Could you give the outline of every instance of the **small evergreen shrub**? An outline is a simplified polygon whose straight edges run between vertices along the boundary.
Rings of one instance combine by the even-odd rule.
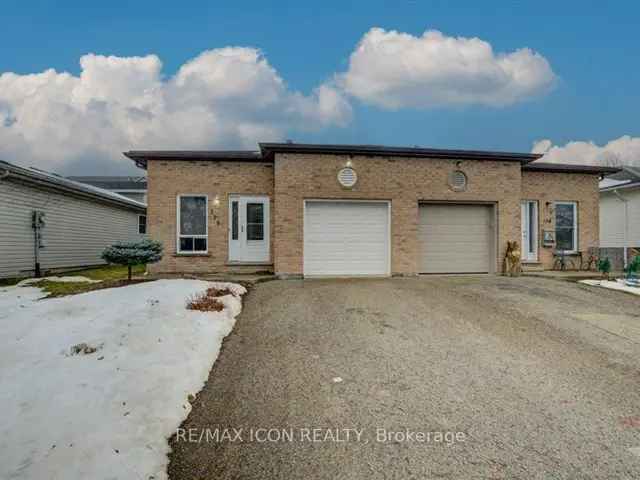
[[[150,240],[145,240],[138,242],[120,242],[106,248],[100,257],[111,264],[116,264],[128,266],[128,279],[130,282],[132,275],[132,267],[136,265],[155,263],[161,260],[163,248],[161,242]]]

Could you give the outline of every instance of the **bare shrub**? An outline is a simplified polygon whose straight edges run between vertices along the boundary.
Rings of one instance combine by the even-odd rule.
[[[207,312],[213,311],[217,312],[222,311],[224,307],[223,303],[218,300],[215,296],[209,294],[210,289],[205,292],[193,295],[188,298],[186,308],[192,310]]]

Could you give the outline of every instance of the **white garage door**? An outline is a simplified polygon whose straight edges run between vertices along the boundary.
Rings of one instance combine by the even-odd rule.
[[[482,273],[494,271],[491,267],[493,260],[493,207],[486,205],[463,205],[436,204],[432,205],[420,205],[419,213],[420,273]]]
[[[304,241],[304,275],[344,276],[359,275],[389,275],[389,206],[388,202],[305,201]]]

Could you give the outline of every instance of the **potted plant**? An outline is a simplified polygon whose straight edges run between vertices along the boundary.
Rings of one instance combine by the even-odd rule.
[[[638,278],[638,273],[640,270],[640,255],[636,255],[628,265],[626,271],[626,275],[625,284],[629,286],[638,287],[640,286],[640,282]]]
[[[598,269],[601,273],[602,277],[602,279],[607,280],[609,279],[609,275],[611,270],[611,263],[608,257],[599,260],[597,265]]]

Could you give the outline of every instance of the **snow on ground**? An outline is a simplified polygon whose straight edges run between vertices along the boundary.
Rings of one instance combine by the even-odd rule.
[[[623,291],[635,294],[640,296],[640,288],[636,287],[632,287],[627,285],[623,282],[618,281],[600,280],[583,280],[579,282],[582,283],[593,286],[598,286],[615,290]]]
[[[239,285],[189,280],[160,280],[118,288],[99,290],[73,296],[39,300],[45,295],[36,287],[0,287],[0,402],[0,478],[23,479],[166,479],[168,439],[191,410],[187,398],[201,389],[219,352],[223,338],[230,332],[241,309],[241,299],[233,295],[220,297],[226,308],[220,312],[198,312],[185,309],[186,298],[213,285],[242,294],[247,292]],[[71,347],[82,342],[99,348],[95,353],[70,355]]]

